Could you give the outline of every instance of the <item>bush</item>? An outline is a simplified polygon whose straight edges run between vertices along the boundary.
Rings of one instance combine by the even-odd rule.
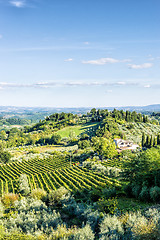
[[[12,156],[9,152],[5,151],[4,151],[0,149],[0,162],[5,163],[9,162],[9,160],[10,160]]]
[[[95,164],[92,166],[92,170],[98,172],[102,174],[105,174],[107,169],[106,168],[106,167],[100,164]]]
[[[106,170],[106,174],[111,177],[117,177],[121,175],[119,174],[123,171],[121,169],[114,167],[107,167]]]
[[[10,233],[14,230],[16,231],[20,231],[24,233],[36,235],[40,235],[44,233],[49,235],[52,231],[52,230],[58,228],[56,227],[62,223],[62,221],[59,213],[57,213],[54,209],[53,211],[45,205],[42,201],[33,199],[34,198],[24,198],[19,201],[15,201],[15,213],[13,213],[10,217],[3,220],[3,225],[8,232]]]
[[[150,190],[150,196],[153,201],[156,202],[160,201],[160,187],[156,186],[154,188],[153,186]]]
[[[132,188],[132,193],[134,197],[138,198],[141,191],[141,187],[138,185],[134,185]]]
[[[81,140],[83,141],[78,141],[78,148],[83,149],[88,148],[92,145],[91,144],[89,140]]]
[[[140,200],[145,201],[149,201],[150,197],[149,193],[149,189],[145,186],[144,186],[141,191],[139,195]]]
[[[21,174],[19,180],[19,192],[23,195],[25,196],[29,194],[30,193],[30,189],[27,177],[25,174]]]
[[[0,202],[0,218],[3,217],[4,209],[4,207],[1,201]]]
[[[64,187],[60,187],[60,188],[54,191],[52,191],[48,194],[47,199],[47,203],[48,201],[49,205],[55,205],[59,204],[61,200],[64,200],[62,199],[68,196],[66,195],[70,196],[70,194],[69,190],[65,189]]]
[[[8,193],[3,195],[1,200],[4,205],[6,208],[10,208],[14,206],[15,201],[17,201],[19,197],[18,196],[17,194],[12,193]]]
[[[99,199],[98,203],[97,203],[100,210],[102,212],[113,214],[114,214],[117,209],[117,207],[118,203],[116,198],[111,198],[107,199],[101,198],[103,199]]]
[[[114,188],[104,188],[102,191],[104,197],[107,198],[115,197],[116,195],[116,189]]]
[[[76,228],[71,228],[67,229],[65,225],[59,225],[56,230],[53,230],[51,234],[49,239],[58,240],[67,240],[71,238],[71,240],[76,230]]]
[[[33,235],[28,234],[24,234],[16,230],[14,230],[10,233],[6,233],[5,231],[3,232],[1,232],[1,227],[0,230],[0,239],[3,240],[41,240],[40,238],[38,239],[38,238],[33,236]]]
[[[100,239],[113,239],[117,240],[123,237],[124,231],[123,226],[121,222],[118,218],[117,216],[111,216],[109,215],[105,217],[103,221],[100,225]]]
[[[129,184],[125,184],[123,188],[124,192],[126,193],[128,197],[132,197],[132,187],[130,183]]]
[[[91,229],[90,225],[87,224],[86,226],[81,229],[80,229],[74,234],[73,239],[74,240],[94,240],[94,234],[92,230]]]
[[[43,200],[46,196],[47,194],[45,190],[38,188],[37,189],[33,189],[31,193],[31,197],[32,197],[39,200]]]

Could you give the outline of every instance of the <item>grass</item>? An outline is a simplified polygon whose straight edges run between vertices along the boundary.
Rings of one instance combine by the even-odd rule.
[[[52,153],[56,151],[70,151],[77,150],[77,146],[76,145],[74,146],[65,146],[65,147],[61,145],[47,145],[43,146],[32,146],[28,147],[24,146],[19,148],[16,148],[8,151],[11,153],[12,157],[11,162],[13,158],[23,157],[28,156],[29,153],[35,154],[48,153]]]
[[[73,126],[64,128],[58,131],[57,134],[58,134],[63,138],[67,137],[67,138],[71,136],[76,137],[83,133],[89,133],[92,129],[93,128],[98,127],[96,126],[100,123],[99,122],[95,122],[93,123],[88,123],[81,125]]]
[[[143,210],[147,208],[152,206],[154,204],[152,203],[148,203],[142,202],[133,198],[121,197],[119,198],[117,198],[118,205],[118,209],[123,212],[130,211],[135,212],[133,211]]]

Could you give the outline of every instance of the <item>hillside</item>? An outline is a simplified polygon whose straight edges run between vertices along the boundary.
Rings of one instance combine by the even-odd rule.
[[[16,239],[28,239],[29,236],[33,239],[37,240],[42,239],[63,239],[62,236],[69,240],[81,233],[79,240],[84,236],[84,231],[88,234],[92,234],[92,240],[101,239],[102,226],[110,226],[110,221],[113,227],[116,221],[121,228],[126,239],[132,240],[129,236],[137,232],[137,236],[136,240],[143,238],[146,233],[149,240],[159,226],[158,220],[152,226],[152,230],[147,229],[152,220],[152,212],[156,212],[155,219],[157,219],[160,213],[159,209],[154,207],[159,203],[160,191],[160,125],[154,116],[149,116],[135,112],[112,110],[114,111],[102,110],[96,110],[95,108],[86,114],[80,115],[69,113],[54,113],[35,124],[24,126],[21,129],[13,128],[0,132],[0,227],[2,222],[7,231],[2,233],[9,239],[10,233]],[[120,138],[130,140],[140,145],[140,148],[135,151],[126,151],[118,152],[113,138]],[[145,221],[145,231],[137,231],[137,227],[132,227],[132,230],[127,227],[130,221],[128,216],[136,222]],[[31,235],[26,235],[28,231]]]

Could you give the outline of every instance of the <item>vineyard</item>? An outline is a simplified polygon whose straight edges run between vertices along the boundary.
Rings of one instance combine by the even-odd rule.
[[[90,171],[74,165],[70,166],[69,158],[66,158],[62,156],[58,158],[54,156],[49,158],[43,159],[37,159],[19,162],[14,162],[9,164],[1,165],[0,168],[0,194],[11,192],[16,193],[18,190],[18,179],[21,174],[26,174],[28,179],[29,185],[31,190],[38,188],[44,189],[48,192],[52,190],[56,190],[58,188],[62,186],[71,191],[75,191],[100,187],[113,186],[119,186],[119,182],[108,177],[97,174],[99,173],[94,173]]]
[[[141,143],[142,137],[142,133],[145,133],[145,135],[158,135],[160,131],[160,127],[159,125],[155,125],[150,123],[137,123],[133,122],[131,123],[127,123],[120,125],[119,123],[118,126],[119,130],[123,132],[125,134],[126,138],[138,144]]]

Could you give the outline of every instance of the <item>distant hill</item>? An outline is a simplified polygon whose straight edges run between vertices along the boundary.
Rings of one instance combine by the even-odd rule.
[[[115,107],[115,108],[119,110],[122,110],[127,111],[125,110],[140,112],[159,112],[160,110],[160,104],[152,104],[154,105],[140,106],[129,106],[119,107]],[[113,106],[111,109],[109,106],[108,110],[113,110],[114,108]]]
[[[7,106],[0,106],[0,116],[11,117],[17,116],[29,119],[33,117],[32,115],[36,113],[38,116],[37,115],[37,120],[39,119],[43,119],[44,117],[56,112],[59,113],[63,112],[67,113],[80,114],[84,114],[91,110],[92,108],[93,107],[89,107],[69,108],[64,108],[44,107],[25,107]],[[112,111],[115,107],[118,110],[142,112],[160,112],[160,104],[152,104],[154,105],[140,106],[134,106],[110,107],[97,107],[97,109],[107,109]]]

